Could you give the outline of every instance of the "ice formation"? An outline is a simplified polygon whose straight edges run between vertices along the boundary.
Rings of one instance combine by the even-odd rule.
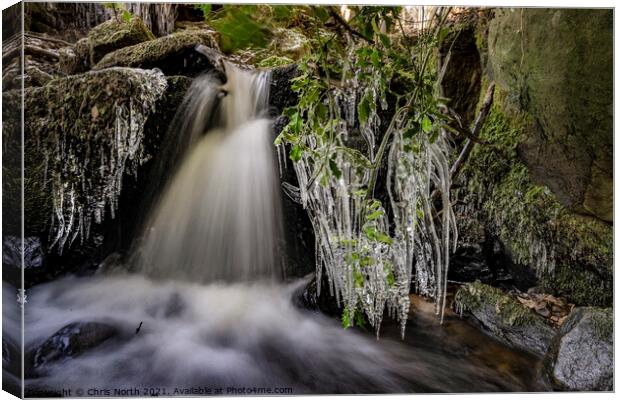
[[[303,152],[299,161],[293,164],[299,183],[299,189],[288,184],[283,188],[291,198],[299,200],[309,214],[316,238],[317,281],[326,273],[331,293],[353,321],[354,310],[361,309],[378,333],[385,310],[400,321],[403,337],[409,309],[409,297],[411,281],[419,293],[436,299],[437,313],[443,319],[448,266],[451,244],[456,238],[456,225],[450,201],[451,176],[448,156],[450,147],[442,131],[431,135],[420,132],[412,138],[403,138],[406,123],[404,113],[398,114],[391,132],[379,132],[380,125],[376,110],[372,110],[366,122],[359,129],[368,148],[367,154],[371,160],[375,158],[377,140],[390,133],[393,137],[387,153],[387,183],[390,211],[377,200],[367,198],[367,189],[371,181],[371,168],[359,168],[360,155],[356,150],[346,149],[341,144],[353,140],[357,103],[361,90],[370,90],[373,100],[384,109],[388,106],[379,99],[377,88],[360,88],[353,82],[353,88],[337,90],[333,97],[335,105],[330,114],[342,116],[334,130],[334,142],[324,141],[311,134],[304,136],[305,144],[310,150]],[[314,158],[317,153],[330,155],[330,162],[339,168],[339,174],[320,174],[325,165],[319,165]],[[439,194],[440,208],[435,208],[434,191]]]
[[[56,247],[60,253],[79,236],[83,239],[88,238],[92,222],[101,223],[108,210],[113,218],[117,208],[124,175],[128,171],[135,175],[138,167],[145,159],[143,148],[144,127],[147,117],[154,109],[155,103],[163,94],[168,84],[161,71],[120,68],[113,69],[64,78],[48,88],[39,88],[44,99],[27,111],[26,122],[31,135],[36,138],[38,148],[44,161],[43,181],[50,186],[52,209],[50,236],[50,248]],[[48,109],[41,109],[50,105],[59,104]]]

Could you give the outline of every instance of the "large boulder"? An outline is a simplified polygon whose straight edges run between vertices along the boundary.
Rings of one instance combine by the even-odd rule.
[[[565,297],[574,304],[583,305],[609,306],[613,298],[613,227],[608,223],[594,216],[575,213],[563,206],[550,188],[534,183],[531,170],[518,154],[518,146],[538,129],[536,121],[511,101],[511,94],[496,86],[493,106],[483,126],[480,137],[492,145],[476,145],[462,171],[455,186],[455,196],[461,200],[455,207],[459,229],[459,242],[466,245],[478,244],[490,249],[489,265],[498,264],[503,267],[509,267],[512,277],[521,276],[516,285],[523,291],[534,285],[544,287],[546,292]],[[494,251],[492,243],[497,243],[499,252]]]
[[[496,10],[488,28],[488,56],[490,74],[514,103],[533,118],[534,127],[519,147],[519,154],[529,168],[535,182],[549,187],[562,205],[581,213],[589,213],[605,221],[613,221],[613,9],[590,10],[537,8],[503,9]]]
[[[212,31],[186,31],[169,35],[117,50],[106,55],[92,68],[96,71],[115,66],[150,69],[159,68],[167,75],[180,75],[195,76],[214,67],[218,60],[217,53],[217,42]],[[214,51],[208,53],[196,50],[201,45]]]
[[[96,64],[101,58],[112,51],[143,42],[154,39],[153,35],[148,29],[140,18],[136,16],[132,16],[127,20],[120,18],[113,18],[93,28],[88,34],[87,38],[89,46],[90,60],[92,65]]]
[[[554,387],[560,390],[587,391],[598,390],[613,391],[614,362],[613,349],[613,312],[611,308],[606,309],[587,307],[575,309],[564,323],[554,338],[544,361],[544,373]]]
[[[496,288],[477,282],[463,285],[455,294],[455,303],[459,313],[468,312],[487,330],[500,340],[507,344],[535,354],[539,356],[544,355],[555,333],[554,328],[543,319],[517,300],[514,296],[507,294]]]
[[[189,84],[189,79],[182,77],[164,77],[159,71],[122,68],[114,68],[54,80],[42,87],[25,89],[25,106],[26,110],[24,203],[25,233],[27,237],[39,238],[45,255],[44,264],[50,263],[52,272],[56,274],[82,266],[86,259],[104,257],[118,245],[118,241],[127,239],[127,235],[122,234],[119,218],[124,221],[122,227],[128,226],[138,212],[136,199],[143,188],[135,183],[146,175],[148,161],[159,152],[159,144]],[[20,236],[19,210],[22,206],[21,196],[20,149],[21,144],[20,111],[21,96],[18,91],[3,93],[3,154],[6,168],[3,173],[3,197],[4,235]],[[35,283],[49,274],[34,274],[34,267],[26,270],[27,284]],[[127,190],[133,194],[133,199],[122,196]],[[128,111],[131,110],[132,124],[128,125]],[[100,155],[93,159],[92,154]]]

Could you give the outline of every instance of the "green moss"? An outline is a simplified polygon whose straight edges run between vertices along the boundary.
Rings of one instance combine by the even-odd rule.
[[[283,56],[270,56],[256,63],[256,67],[263,68],[273,68],[290,64],[294,63],[293,59]]]
[[[606,309],[595,309],[599,311],[592,314],[594,333],[595,335],[602,340],[608,340],[612,337],[614,328],[613,311],[610,307]]]
[[[178,54],[186,48],[192,48],[198,44],[203,44],[208,47],[212,47],[217,48],[217,42],[212,31],[185,31],[166,36],[131,46],[125,47],[108,54],[92,69],[99,70],[113,66],[136,67],[142,67],[153,65],[166,56]]]
[[[97,26],[90,31],[88,35],[88,43],[90,51],[90,61],[92,65],[99,61],[104,55],[112,51],[128,46],[154,39],[154,35],[147,28],[139,17],[134,16],[128,21],[114,18],[103,23]]]
[[[481,221],[487,231],[491,232],[506,246],[515,262],[529,266],[537,272],[543,286],[553,293],[563,295],[577,304],[594,305],[605,305],[611,302],[611,282],[613,259],[613,238],[611,226],[595,218],[585,217],[572,213],[560,205],[553,193],[546,187],[534,184],[527,167],[518,156],[517,147],[534,127],[533,122],[528,116],[515,110],[511,105],[513,101],[502,90],[496,89],[495,101],[481,134],[482,138],[492,145],[477,145],[473,152],[461,178],[462,187],[457,194],[467,205],[459,211],[462,226]]]
[[[459,312],[468,311],[475,312],[484,309],[493,310],[503,325],[510,326],[522,326],[532,324],[535,318],[533,313],[512,296],[503,292],[499,289],[477,281],[463,286],[457,291],[455,298],[455,303]]]

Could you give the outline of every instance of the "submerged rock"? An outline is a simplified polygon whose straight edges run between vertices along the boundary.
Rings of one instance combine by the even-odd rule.
[[[598,390],[613,391],[614,358],[613,349],[613,312],[611,308],[582,307],[574,309],[553,340],[544,360],[544,373],[556,389],[580,391]]]
[[[307,284],[299,288],[293,295],[293,303],[299,308],[314,312],[319,312],[334,317],[340,317],[343,311],[342,307],[337,305],[335,299],[330,294],[329,285],[324,278],[319,292],[316,278],[313,277]]]
[[[33,360],[34,367],[38,368],[48,363],[61,360],[67,358],[79,356],[85,352],[100,345],[109,339],[119,335],[119,330],[115,327],[99,322],[74,322],[60,329],[49,338],[34,351]]]
[[[507,294],[496,288],[477,282],[463,285],[455,295],[455,302],[457,310],[462,313],[467,311],[486,329],[503,342],[540,356],[544,355],[555,333],[554,329],[546,323],[544,319],[519,302],[514,296]]]
[[[112,51],[143,42],[154,39],[153,35],[144,24],[141,18],[134,16],[127,21],[119,18],[114,18],[103,23],[93,28],[88,34],[88,41],[90,52],[90,62],[94,65],[104,56]]]
[[[92,69],[100,70],[114,66],[141,68],[159,68],[167,75],[181,75],[194,76],[214,67],[215,61],[206,54],[196,51],[196,46],[202,45],[212,49],[217,49],[217,42],[214,38],[214,32],[208,31],[187,31],[173,34],[120,49],[106,55]]]

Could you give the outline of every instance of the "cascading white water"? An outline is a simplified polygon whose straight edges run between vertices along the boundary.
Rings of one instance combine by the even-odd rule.
[[[268,73],[243,70],[231,64],[226,64],[228,80],[224,87],[218,88],[206,77],[190,94],[199,97],[186,105],[194,114],[191,121],[184,121],[186,131],[180,134],[189,136],[189,153],[168,186],[149,220],[139,255],[139,269],[151,277],[207,282],[222,281],[246,281],[280,276],[282,268],[279,248],[282,236],[280,199],[277,170],[269,120],[261,117],[267,108],[269,81]],[[217,93],[225,94],[212,118],[215,126],[200,139],[200,130],[205,128],[205,114],[211,114],[212,101]]]

